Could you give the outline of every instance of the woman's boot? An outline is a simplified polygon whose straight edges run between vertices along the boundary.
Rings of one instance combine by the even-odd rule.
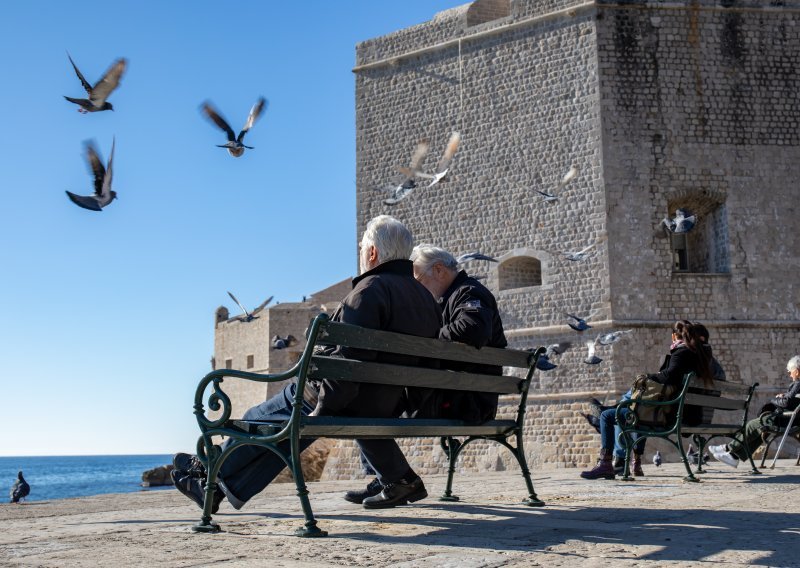
[[[600,457],[596,466],[591,470],[582,472],[580,476],[585,479],[615,479],[615,473],[612,461],[612,450],[601,449]]]
[[[637,477],[645,475],[642,468],[642,460],[641,462],[642,455],[634,452],[632,462],[632,471],[633,475]]]

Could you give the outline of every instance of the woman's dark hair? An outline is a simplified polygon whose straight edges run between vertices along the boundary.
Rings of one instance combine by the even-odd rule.
[[[702,378],[707,387],[713,385],[713,377],[711,367],[711,357],[705,345],[708,338],[708,330],[701,324],[696,324],[686,320],[678,320],[673,326],[673,332],[684,344],[688,348],[696,354],[699,360],[699,366],[696,372],[698,377]]]

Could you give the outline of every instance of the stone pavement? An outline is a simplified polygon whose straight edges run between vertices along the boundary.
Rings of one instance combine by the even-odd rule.
[[[271,566],[390,566],[397,568],[420,566],[457,566],[461,568],[509,566],[716,566],[800,566],[800,468],[791,460],[780,460],[777,467],[757,477],[713,462],[699,484],[683,483],[680,463],[646,467],[647,476],[634,482],[580,480],[577,468],[534,471],[534,486],[547,507],[530,509],[518,503],[525,495],[523,480],[517,471],[456,476],[454,491],[462,500],[456,503],[439,502],[436,498],[444,489],[444,476],[425,479],[431,497],[412,506],[372,512],[342,500],[341,493],[362,483],[338,481],[310,483],[311,499],[321,527],[331,533],[327,539],[300,539],[290,535],[303,522],[292,484],[275,484],[240,512],[225,503],[216,518],[225,532],[213,535],[193,533],[189,527],[199,519],[199,508],[172,489],[0,506],[0,565],[7,566]]]

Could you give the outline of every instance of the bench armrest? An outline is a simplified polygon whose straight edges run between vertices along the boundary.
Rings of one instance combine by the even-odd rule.
[[[305,384],[306,377],[318,334],[321,327],[328,319],[327,314],[319,314],[313,320],[309,330],[308,340],[302,355],[292,367],[284,372],[272,374],[261,374],[229,369],[223,369],[212,371],[202,378],[196,390],[194,405],[194,413],[202,431],[219,428],[223,426],[231,417],[232,407],[231,401],[220,385],[226,377],[266,383],[277,382],[297,377],[297,390],[293,407],[291,422],[295,422],[295,413],[299,416]],[[209,419],[205,414],[205,409],[203,403],[203,397],[209,385],[213,386],[208,398],[208,408],[213,411],[221,411],[220,417],[215,420]]]

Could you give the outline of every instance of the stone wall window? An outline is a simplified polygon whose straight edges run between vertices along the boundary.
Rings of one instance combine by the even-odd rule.
[[[522,256],[516,256],[501,263],[498,269],[498,282],[500,291],[542,285],[542,266],[540,260],[534,257]]]
[[[691,192],[684,192],[679,198],[670,200],[669,205],[670,217],[679,208],[688,209],[698,218],[694,228],[686,234],[671,234],[673,272],[706,273],[727,273],[729,269],[727,211],[724,196],[709,190],[700,190]]]
[[[251,370],[254,366],[254,355],[247,355],[246,364],[246,368]]]
[[[232,369],[232,359],[225,359],[225,369]]]

